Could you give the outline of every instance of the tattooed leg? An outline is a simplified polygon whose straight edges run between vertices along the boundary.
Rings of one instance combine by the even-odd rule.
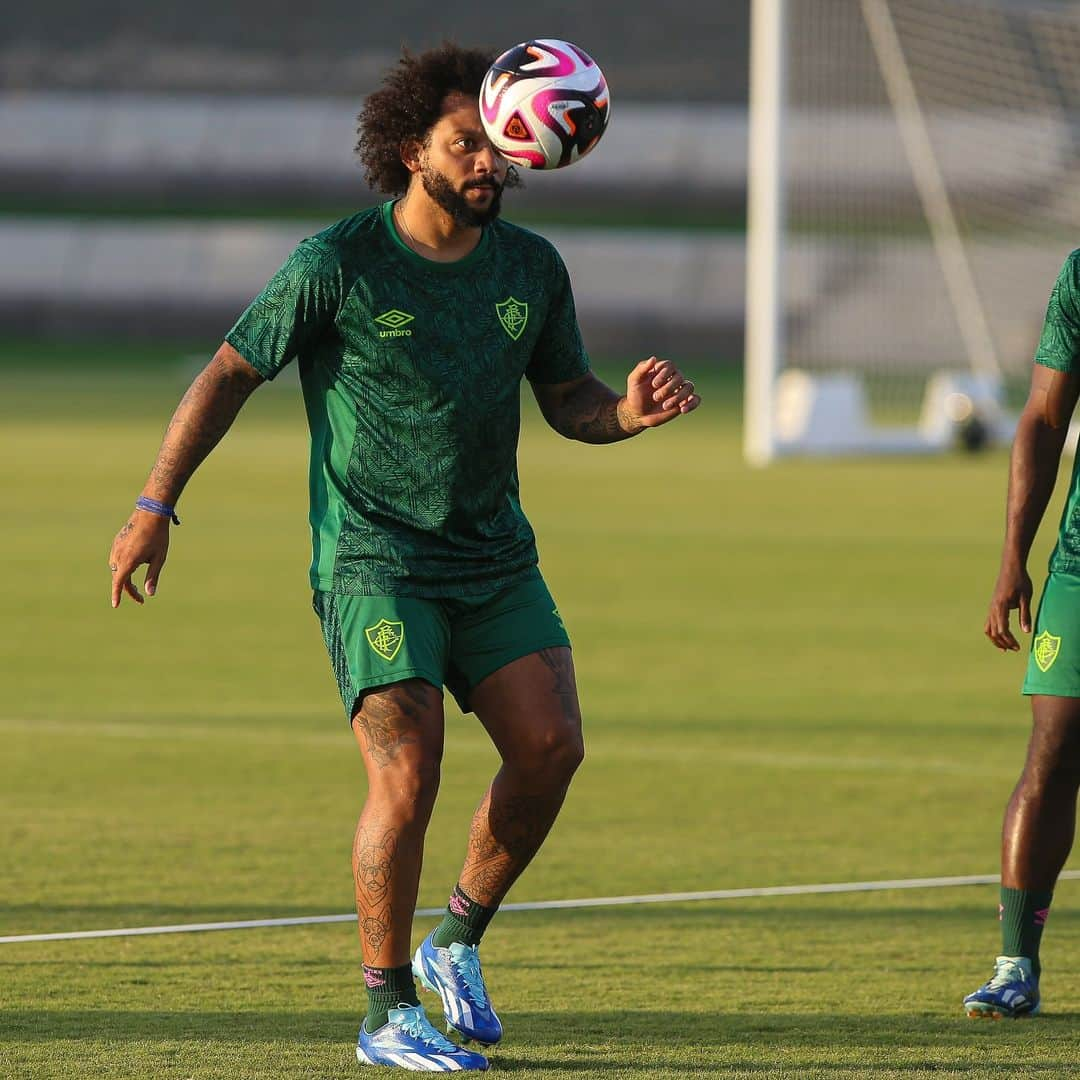
[[[583,757],[581,721],[570,649],[551,648],[526,656],[497,671],[474,689],[470,701],[500,753],[503,763],[473,818],[465,863],[460,880],[464,892],[485,907],[496,907],[539,849],[560,811],[573,775]]]
[[[409,962],[411,930],[423,855],[423,841],[437,792],[443,743],[442,692],[422,680],[408,680],[365,695],[352,720],[368,776],[368,793],[355,834],[352,861],[363,962],[371,967],[399,967]]]

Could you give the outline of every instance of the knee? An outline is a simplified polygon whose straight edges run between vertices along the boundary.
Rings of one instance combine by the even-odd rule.
[[[558,788],[568,784],[584,759],[584,745],[580,726],[569,729],[548,730],[530,742],[516,758],[514,764],[542,782],[545,787]]]
[[[422,757],[401,755],[397,760],[378,770],[376,775],[369,774],[369,787],[368,798],[379,805],[401,823],[415,822],[425,822],[430,818],[439,788],[441,773],[441,761],[439,756],[431,755]]]
[[[409,764],[396,779],[399,801],[430,809],[434,804],[438,792],[441,775],[441,762],[438,758],[432,757],[419,762]]]
[[[1080,756],[1076,753],[1053,753],[1043,755],[1026,763],[1021,785],[1028,793],[1037,793],[1050,788],[1070,788],[1074,790],[1080,789]]]

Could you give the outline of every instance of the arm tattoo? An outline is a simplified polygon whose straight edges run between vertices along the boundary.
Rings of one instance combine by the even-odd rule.
[[[257,373],[245,371],[216,356],[197,377],[184,395],[169,424],[150,477],[154,491],[167,502],[174,504],[193,473],[228,430],[247,398],[263,380]]]
[[[626,401],[597,379],[591,378],[583,382],[568,393],[566,397],[550,410],[549,421],[556,430],[565,437],[592,444],[603,444],[629,439],[643,430],[626,411]]]

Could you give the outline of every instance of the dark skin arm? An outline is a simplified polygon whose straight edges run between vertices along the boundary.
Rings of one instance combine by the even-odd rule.
[[[532,384],[533,392],[543,415],[552,428],[567,438],[588,443],[601,444],[627,439],[648,428],[658,427],[692,411],[700,405],[702,399],[694,391],[694,383],[686,379],[672,362],[651,356],[637,365],[628,375],[626,395],[620,396],[590,372],[577,379],[558,384]]]
[[[1033,369],[1029,396],[1019,420],[1011,454],[1007,506],[1006,532],[1000,568],[984,629],[985,634],[996,647],[1003,651],[1018,651],[1020,646],[1009,625],[1010,610],[1019,609],[1020,630],[1030,634],[1032,627],[1031,612],[1032,582],[1025,566],[1029,553],[1052,493],[1070,420],[1080,394],[1080,376],[1064,373],[1036,364]]]
[[[224,343],[186,392],[170,421],[155,463],[141,495],[174,506],[192,474],[228,430],[247,398],[265,379],[231,346]],[[148,564],[144,587],[148,595],[153,595],[168,551],[170,519],[137,508],[115,538],[109,555],[109,565],[112,576],[111,604],[116,609],[124,592],[139,604],[144,598],[131,579],[139,565]]]

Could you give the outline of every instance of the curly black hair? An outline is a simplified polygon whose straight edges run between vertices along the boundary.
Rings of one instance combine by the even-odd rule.
[[[445,40],[441,46],[416,55],[404,48],[397,66],[388,73],[381,88],[368,96],[358,117],[358,141],[355,149],[364,167],[369,186],[391,195],[402,193],[407,189],[411,175],[401,158],[401,149],[408,142],[415,141],[426,145],[431,129],[440,118],[447,95],[456,92],[478,99],[484,77],[496,56],[487,50],[463,48]]]

